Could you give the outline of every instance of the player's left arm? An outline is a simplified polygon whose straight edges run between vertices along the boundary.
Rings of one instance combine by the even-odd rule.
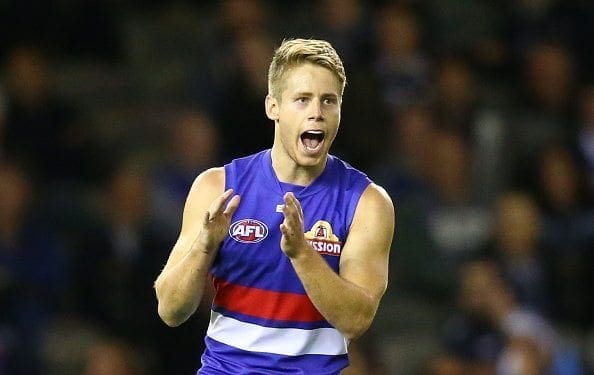
[[[395,217],[393,204],[386,192],[378,185],[370,184],[360,198],[347,239],[342,250],[339,275],[335,273],[318,253],[306,243],[299,245],[290,236],[297,234],[293,231],[301,220],[299,202],[292,196],[285,200],[285,221],[281,227],[283,234],[281,246],[290,259],[311,301],[325,318],[347,338],[352,339],[361,336],[371,325],[382,297],[387,287],[389,253],[395,228]]]

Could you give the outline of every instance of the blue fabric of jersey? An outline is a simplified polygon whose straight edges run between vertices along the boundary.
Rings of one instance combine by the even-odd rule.
[[[336,157],[329,154],[325,171],[309,185],[304,187],[281,183],[272,169],[271,150],[265,150],[256,154],[235,160],[225,166],[226,189],[232,188],[242,199],[232,219],[232,223],[250,219],[263,223],[267,228],[267,236],[259,242],[240,242],[229,235],[225,238],[210,270],[213,277],[238,285],[270,291],[305,294],[305,290],[291,264],[280,248],[281,234],[279,227],[284,219],[283,213],[278,208],[284,204],[283,197],[287,190],[291,190],[300,202],[304,213],[304,232],[313,230],[313,226],[320,221],[328,222],[332,232],[343,246],[345,242],[361,195],[371,181],[362,173]],[[202,358],[203,366],[198,374],[249,373],[276,374],[338,374],[348,363],[345,355],[334,356],[318,355],[289,356],[266,353],[250,353],[206,337],[207,348]],[[242,321],[269,327],[311,329],[331,326],[326,322],[317,322],[314,327],[308,323],[275,321],[242,315],[213,305],[213,310]],[[338,274],[340,258],[339,254],[321,255]]]

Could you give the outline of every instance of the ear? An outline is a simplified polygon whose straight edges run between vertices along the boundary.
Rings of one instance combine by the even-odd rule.
[[[265,99],[265,104],[266,114],[268,118],[274,121],[278,120],[279,116],[279,105],[277,100],[269,94],[268,94]]]

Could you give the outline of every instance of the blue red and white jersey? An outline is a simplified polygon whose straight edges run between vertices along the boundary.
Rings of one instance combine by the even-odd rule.
[[[334,271],[338,273],[340,257],[360,196],[371,181],[365,175],[336,157],[329,156],[324,172],[308,186],[302,187],[279,182],[272,168],[270,149],[259,153],[233,161],[225,166],[226,189],[232,188],[241,198],[241,202],[233,217],[228,235],[224,240],[210,271],[216,291],[212,306],[211,319],[206,338],[206,349],[202,357],[202,366],[198,374],[337,374],[348,365],[346,338],[323,318],[311,302],[289,260],[280,248],[281,234],[279,227],[285,218],[282,211],[284,193],[292,190],[303,208],[305,236],[314,249],[318,251]]]

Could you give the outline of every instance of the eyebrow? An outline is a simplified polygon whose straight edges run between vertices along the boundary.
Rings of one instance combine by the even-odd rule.
[[[336,99],[340,96],[334,93],[326,93],[328,94],[324,94],[323,93],[322,98],[332,98]]]
[[[293,97],[301,97],[303,96],[310,97],[315,95],[311,92],[304,91],[302,92],[297,92],[293,94]],[[323,98],[338,98],[339,96],[338,94],[334,93],[325,93],[320,96]]]

